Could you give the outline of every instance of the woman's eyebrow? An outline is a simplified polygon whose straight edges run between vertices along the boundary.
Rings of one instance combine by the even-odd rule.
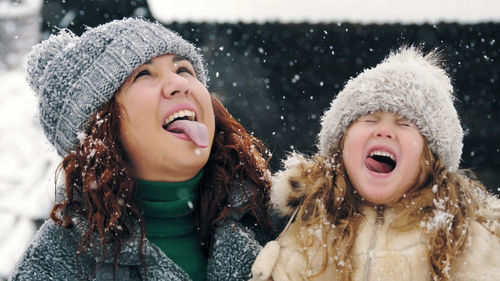
[[[187,58],[183,56],[175,55],[177,56],[174,56],[173,60],[174,64],[176,62],[187,60]]]

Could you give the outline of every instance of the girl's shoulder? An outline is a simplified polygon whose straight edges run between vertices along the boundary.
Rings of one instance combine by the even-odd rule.
[[[500,199],[495,196],[489,196],[483,201],[484,203],[479,209],[477,213],[480,222],[483,227],[487,228],[490,232],[500,238]]]
[[[472,221],[469,226],[469,235],[462,254],[457,260],[454,272],[454,280],[496,280],[500,274],[500,200],[494,196],[490,196],[484,200],[482,205],[477,213],[477,219]]]
[[[454,272],[453,270],[453,280],[497,280],[500,275],[500,239],[499,235],[491,232],[491,228],[484,224],[474,220],[470,225],[469,232],[469,237],[462,255],[457,259]]]

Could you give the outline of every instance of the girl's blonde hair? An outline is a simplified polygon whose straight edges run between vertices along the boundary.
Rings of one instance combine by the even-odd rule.
[[[428,258],[431,271],[429,277],[433,280],[450,280],[449,270],[463,250],[469,233],[469,223],[474,220],[481,222],[487,221],[476,213],[487,198],[486,188],[468,171],[464,170],[449,172],[445,167],[440,157],[432,153],[426,142],[420,163],[421,171],[416,183],[395,205],[403,210],[391,224],[393,230],[404,232],[419,227],[426,233],[429,243]],[[367,203],[356,193],[349,180],[343,163],[341,151],[337,149],[330,159],[317,155],[300,163],[301,176],[313,184],[309,188],[298,211],[296,223],[300,230],[298,234],[303,244],[304,254],[308,260],[305,249],[315,244],[323,246],[320,268],[319,272],[312,272],[310,259],[306,272],[310,272],[309,277],[317,276],[325,272],[328,264],[333,266],[338,275],[338,280],[352,280],[354,266],[352,256],[354,245],[363,215],[360,207]],[[332,230],[336,235],[329,235]]]

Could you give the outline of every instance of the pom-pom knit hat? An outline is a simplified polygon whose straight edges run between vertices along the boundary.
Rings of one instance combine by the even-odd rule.
[[[330,157],[338,147],[342,137],[351,123],[363,115],[379,111],[392,112],[405,117],[416,125],[429,144],[431,151],[441,157],[446,168],[451,171],[458,170],[463,144],[463,131],[454,104],[453,90],[450,79],[446,73],[439,65],[439,57],[434,51],[424,56],[421,51],[413,47],[404,47],[398,51],[390,54],[387,58],[375,67],[364,71],[356,77],[349,80],[345,87],[332,102],[330,108],[322,117],[318,146],[320,154],[326,157]]]
[[[56,148],[58,154],[64,157],[79,143],[78,136],[92,116],[104,106],[118,90],[127,77],[131,75],[136,68],[155,57],[165,54],[174,54],[185,57],[193,66],[198,79],[207,87],[207,73],[203,59],[198,49],[175,33],[158,23],[153,23],[142,19],[132,18],[120,19],[87,30],[79,37],[67,30],[60,31],[58,35],[52,35],[46,40],[33,48],[28,58],[27,80],[29,84],[39,97],[39,107],[40,121],[47,138]]]

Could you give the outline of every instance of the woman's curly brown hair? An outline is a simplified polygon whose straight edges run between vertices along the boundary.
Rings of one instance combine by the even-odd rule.
[[[131,237],[136,227],[140,228],[141,236],[138,253],[145,269],[143,246],[145,234],[145,224],[135,198],[135,177],[126,153],[120,141],[120,117],[122,111],[114,96],[102,109],[91,118],[81,137],[81,145],[64,158],[55,175],[63,171],[65,176],[65,198],[55,204],[51,212],[51,220],[69,229],[74,226],[73,217],[78,216],[85,218],[88,224],[77,251],[79,253],[88,248],[95,247],[101,255],[108,256],[107,248],[113,249],[114,261],[116,269],[118,255],[125,241]],[[215,136],[200,188],[197,210],[198,235],[205,255],[208,256],[212,244],[215,222],[224,220],[230,211],[242,212],[249,209],[261,225],[269,224],[266,208],[270,183],[267,162],[262,155],[267,155],[267,150],[262,142],[248,133],[227,111],[217,98],[211,96],[215,117]],[[241,188],[243,180],[252,183],[253,191],[248,194],[246,190],[242,190],[249,202],[238,210],[231,210],[231,195],[235,188]],[[98,238],[93,238],[93,233],[97,233]]]

